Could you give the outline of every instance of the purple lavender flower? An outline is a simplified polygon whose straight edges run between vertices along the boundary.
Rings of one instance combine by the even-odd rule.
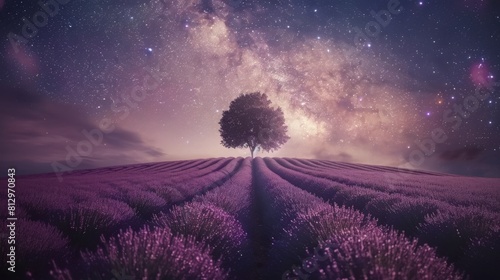
[[[288,271],[286,277],[294,276],[299,270],[308,275],[310,279],[441,279],[445,280],[456,279],[462,279],[462,275],[443,259],[436,256],[435,250],[427,246],[418,246],[416,240],[411,241],[396,232],[373,228],[369,230],[355,228],[333,235],[330,239],[319,243],[324,253],[322,260],[315,259],[313,254],[303,262],[300,268],[295,267],[295,272]]]
[[[60,269],[55,265],[51,273],[55,279],[62,279],[69,280],[76,276],[80,279],[116,279],[116,275],[121,275],[122,279],[149,279],[156,280],[179,279],[212,279],[216,280],[227,279],[227,273],[220,267],[220,263],[211,258],[209,248],[203,248],[191,238],[186,238],[179,236],[173,236],[168,228],[157,228],[153,230],[146,227],[136,232],[130,228],[107,240],[102,238],[102,245],[94,252],[81,252],[84,265],[82,269]]]
[[[245,244],[247,236],[239,222],[231,215],[216,206],[206,203],[195,202],[180,206],[176,206],[167,214],[162,214],[154,217],[152,222],[156,225],[162,227],[168,227],[175,235],[191,236],[196,240],[207,244],[213,249],[213,253],[216,258],[222,257],[227,260],[236,260],[240,258],[242,253],[242,248]]]

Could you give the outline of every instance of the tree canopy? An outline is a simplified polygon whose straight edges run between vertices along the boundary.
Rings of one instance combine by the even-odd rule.
[[[276,150],[288,141],[287,128],[281,108],[271,108],[271,102],[266,95],[259,92],[255,92],[240,95],[230,103],[229,110],[223,111],[222,117],[219,123],[220,127],[219,131],[222,138],[221,144],[225,147],[230,148],[250,148],[252,158],[255,151],[259,148],[265,151],[271,151]]]

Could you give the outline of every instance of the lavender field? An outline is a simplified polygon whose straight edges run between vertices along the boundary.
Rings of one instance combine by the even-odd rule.
[[[215,158],[207,159],[122,166],[73,172],[61,183],[51,174],[16,177],[16,245],[16,276],[27,279],[330,279],[500,279],[500,179],[476,178],[375,166],[352,164],[329,161],[285,158]],[[7,247],[2,245],[2,265],[6,266]],[[6,206],[7,191],[2,188],[1,204]],[[1,279],[12,279],[4,267]],[[1,217],[4,221],[7,215],[2,207]]]

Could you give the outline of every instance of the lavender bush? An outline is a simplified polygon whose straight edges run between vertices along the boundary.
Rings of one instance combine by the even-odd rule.
[[[184,200],[185,198],[183,194],[180,191],[173,187],[164,187],[158,186],[151,189],[154,192],[166,202],[166,204],[172,204],[180,202]]]
[[[437,257],[434,250],[427,246],[418,246],[416,240],[411,241],[394,231],[375,229],[366,230],[358,228],[354,228],[342,232],[333,236],[328,240],[320,242],[326,260],[316,261],[312,254],[302,266],[302,270],[309,273],[309,279],[407,279],[441,279],[445,280],[462,279],[462,275],[458,272],[442,258]],[[285,277],[293,276],[291,271]]]
[[[434,215],[426,217],[424,223],[419,226],[419,240],[437,248],[437,252],[442,255],[449,257],[453,261],[458,261],[464,257],[465,250],[472,245],[472,241],[485,237],[492,236],[498,236],[500,229],[500,219],[499,215],[474,207],[459,207],[445,211],[441,211]]]
[[[74,202],[69,195],[57,193],[58,192],[38,192],[34,188],[31,193],[27,193],[23,196],[19,196],[19,205],[24,209],[31,219],[44,221],[45,222],[53,222],[54,218],[60,213],[65,206],[70,205]]]
[[[400,195],[396,194],[382,194],[369,201],[365,206],[365,210],[364,212],[369,214],[377,218],[378,222],[381,224],[387,224],[389,215],[391,210],[394,209],[394,205],[401,201],[404,198]]]
[[[314,206],[306,211],[299,213],[295,219],[284,229],[285,234],[281,238],[274,242],[270,250],[270,261],[272,270],[281,272],[289,268],[294,264],[299,263],[301,259],[305,257],[307,248],[312,249],[317,246],[320,242],[325,241],[341,232],[358,228],[362,228],[366,230],[376,227],[376,222],[370,219],[359,212],[354,210],[322,203]]]
[[[72,205],[68,205],[66,209],[58,213],[53,222],[64,233],[68,236],[75,245],[80,246],[91,246],[96,244],[101,234],[110,234],[119,228],[131,222],[134,217],[134,211],[125,203],[109,199],[101,199],[97,198],[88,202]]]
[[[449,209],[450,206],[430,199],[401,197],[401,201],[390,206],[387,217],[387,223],[397,229],[403,231],[407,234],[412,236],[416,234],[418,225],[423,222],[427,216],[435,214],[440,209]]]
[[[126,194],[125,202],[135,211],[137,215],[145,219],[149,218],[155,213],[159,212],[162,208],[166,206],[166,201],[154,193],[140,190],[129,190]]]
[[[51,273],[55,279],[82,279],[84,275],[90,279],[115,279],[117,273],[123,275],[124,279],[154,279],[158,280],[175,279],[183,280],[200,279],[227,279],[227,273],[221,269],[220,263],[212,259],[208,248],[203,247],[192,239],[173,235],[168,228],[157,228],[153,230],[149,228],[144,228],[137,232],[130,229],[120,232],[116,237],[112,237],[108,240],[102,239],[102,245],[94,252],[82,252],[83,267],[81,270],[61,269],[55,267]]]
[[[44,274],[49,266],[52,259],[59,260],[69,256],[70,252],[68,241],[56,227],[41,222],[24,219],[20,219],[15,222],[16,228],[16,252],[16,272],[19,276],[28,271],[31,274],[39,277]],[[1,247],[0,251],[4,259],[8,252],[9,246],[5,240],[1,240],[5,242]]]
[[[195,202],[180,206],[176,206],[168,213],[154,216],[153,221],[154,224],[161,227],[167,227],[176,235],[191,236],[196,240],[208,244],[213,250],[213,254],[215,258],[224,257],[225,260],[232,261],[239,259],[241,257],[243,248],[246,242],[247,237],[241,225],[234,217],[223,210],[213,205],[206,203]]]

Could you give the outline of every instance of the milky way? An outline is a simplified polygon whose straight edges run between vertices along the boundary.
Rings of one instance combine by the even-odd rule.
[[[10,137],[2,140],[4,149],[9,149],[7,160],[28,165],[35,171],[51,170],[50,163],[67,155],[67,146],[75,146],[84,138],[80,130],[97,126],[104,120],[112,120],[124,137],[105,135],[102,144],[94,149],[77,168],[139,162],[226,156],[248,156],[247,150],[224,149],[220,144],[218,121],[233,99],[241,93],[258,91],[268,94],[273,103],[283,109],[291,138],[279,151],[257,155],[313,158],[427,169],[473,175],[498,176],[500,172],[500,91],[496,89],[466,118],[451,110],[475,93],[476,88],[494,85],[500,66],[499,53],[494,47],[499,41],[500,11],[493,1],[456,1],[446,4],[423,1],[355,1],[347,3],[336,1],[250,1],[232,0],[90,1],[82,2],[74,0],[58,5],[59,9],[33,37],[21,42],[12,35],[23,36],[24,17],[33,23],[35,14],[44,8],[28,1],[0,1],[1,34],[5,43],[0,56],[0,85],[6,96],[22,90],[30,102],[14,102],[15,97],[4,99],[24,108],[10,112],[11,122],[2,121],[2,127]],[[425,144],[435,129],[441,129],[448,137],[443,143],[435,143],[435,150],[426,155]],[[154,75],[154,86],[140,101],[130,97],[135,88],[142,87]],[[28,122],[15,112],[27,110],[29,103],[37,113]],[[54,119],[74,112],[63,127]],[[418,149],[426,156],[417,166],[413,157]],[[445,122],[445,116],[464,119],[459,127],[453,126],[457,121]],[[23,145],[30,146],[28,155]]]

